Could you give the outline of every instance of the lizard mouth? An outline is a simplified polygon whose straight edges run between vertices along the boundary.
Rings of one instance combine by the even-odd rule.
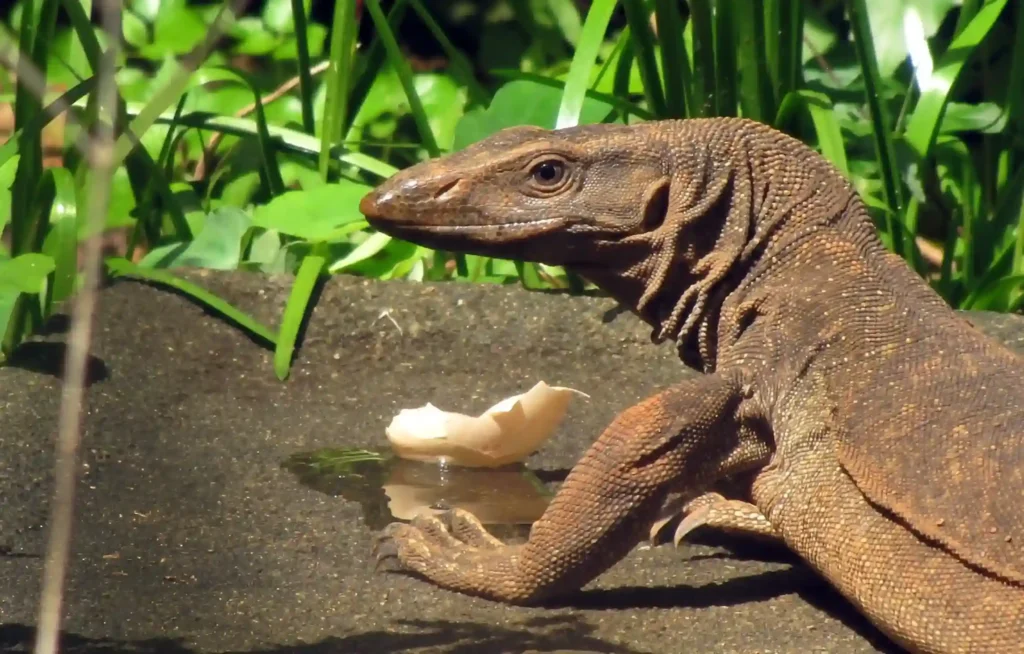
[[[514,250],[517,243],[529,240],[558,228],[560,222],[556,219],[547,219],[529,222],[518,222],[489,225],[445,225],[367,216],[368,223],[377,230],[398,238],[436,249],[449,250],[464,250],[468,252],[484,254],[500,254],[507,250]]]
[[[512,222],[493,224],[463,224],[459,225],[415,222],[416,221],[396,221],[374,217],[368,217],[368,222],[375,227],[380,227],[382,231],[386,229],[402,229],[408,231],[416,231],[439,234],[468,234],[515,233],[532,234],[545,231],[556,226],[560,220],[554,218],[532,221]]]
[[[361,199],[359,208],[373,228],[396,237],[426,245],[431,242],[439,243],[443,248],[452,249],[457,243],[474,244],[498,244],[533,237],[557,229],[562,221],[557,218],[547,218],[532,220],[510,220],[492,223],[486,222],[486,217],[465,207],[440,208],[435,205],[419,207],[414,203],[396,202],[390,193],[377,191],[368,194]]]

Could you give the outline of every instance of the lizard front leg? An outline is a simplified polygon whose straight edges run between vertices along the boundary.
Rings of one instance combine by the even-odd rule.
[[[478,522],[463,511],[451,514],[452,530],[436,517],[420,517],[410,524],[394,523],[385,530],[377,545],[378,560],[393,559],[405,570],[412,571],[445,588],[510,603],[533,603],[578,589],[620,560],[646,535],[668,493],[684,487],[698,492],[716,479],[751,467],[767,458],[768,448],[747,425],[743,409],[746,395],[736,375],[709,374],[683,382],[622,412],[577,463],[541,518],[533,525],[527,543],[509,547],[488,536]]]

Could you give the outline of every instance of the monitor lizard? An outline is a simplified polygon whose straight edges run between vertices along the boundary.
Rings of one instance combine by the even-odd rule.
[[[1024,652],[1024,360],[973,328],[881,242],[863,202],[846,178],[817,152],[788,135],[746,119],[715,118],[549,129],[513,127],[443,158],[419,163],[391,177],[364,198],[359,206],[373,227],[398,237],[436,248],[562,265],[596,284],[652,326],[654,341],[675,340],[682,361],[702,372],[621,412],[574,467],[523,545],[504,545],[464,511],[389,525],[376,544],[377,556],[446,588],[509,603],[530,604],[575,591],[621,559],[655,528],[669,499],[688,501],[678,537],[700,524],[780,539],[897,643],[920,652]],[[709,491],[722,479],[750,479],[743,497],[725,497]]]

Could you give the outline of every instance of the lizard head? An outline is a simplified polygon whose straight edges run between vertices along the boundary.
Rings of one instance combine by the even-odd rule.
[[[667,210],[668,190],[665,158],[651,155],[657,141],[642,142],[642,132],[622,126],[602,125],[551,131],[535,127],[513,127],[497,133],[458,152],[404,169],[362,199],[360,209],[373,227],[394,236],[436,248],[566,265],[603,265],[600,244],[656,228]]]

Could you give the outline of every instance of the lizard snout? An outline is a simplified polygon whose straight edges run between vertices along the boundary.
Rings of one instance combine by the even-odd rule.
[[[449,176],[427,179],[405,174],[409,171],[404,171],[385,182],[362,198],[359,208],[360,212],[372,220],[402,220],[427,210],[437,210],[442,204],[454,200],[462,178],[458,176]]]
[[[360,212],[368,218],[373,219],[381,218],[387,203],[387,199],[381,189],[375,189],[367,194],[360,200],[359,207]]]

